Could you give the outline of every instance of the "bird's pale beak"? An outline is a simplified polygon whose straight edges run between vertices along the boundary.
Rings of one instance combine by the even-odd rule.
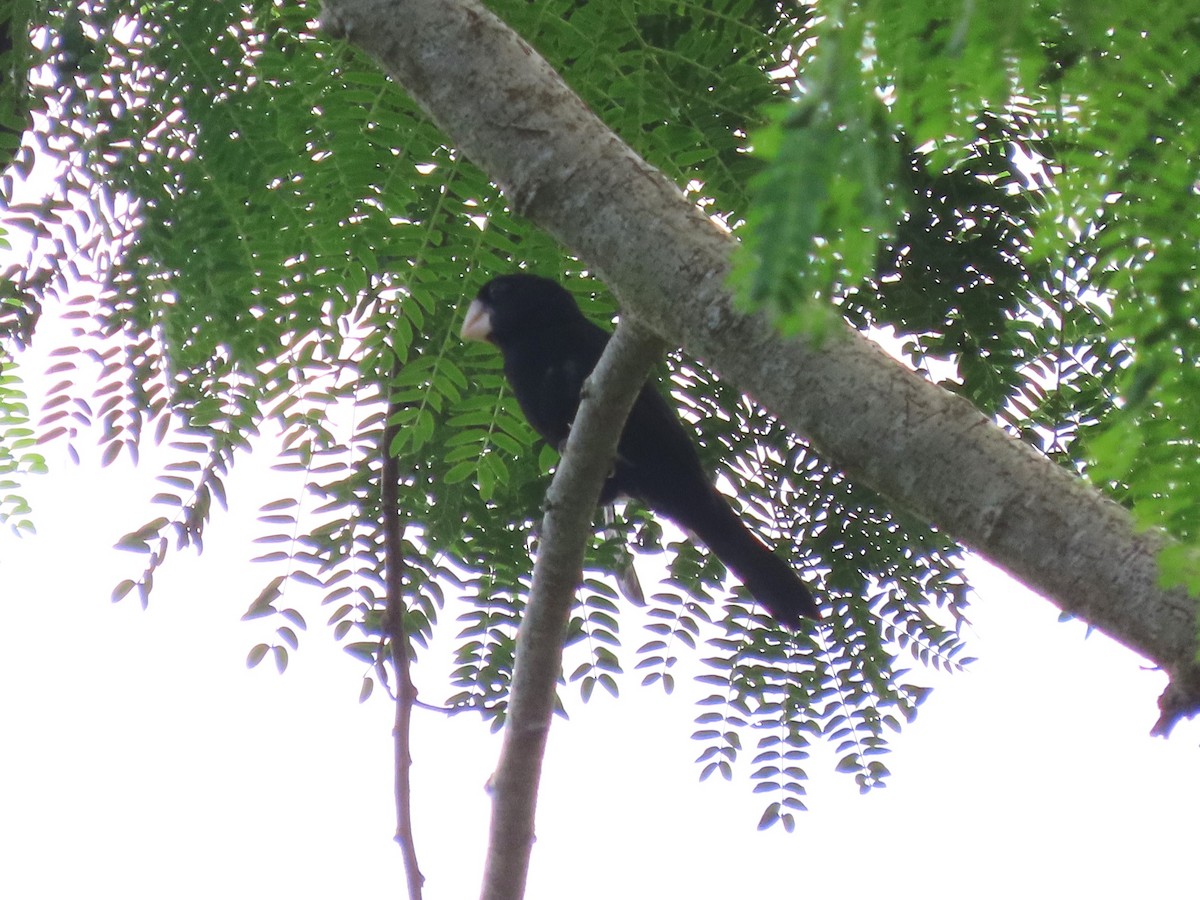
[[[459,335],[465,340],[488,341],[491,336],[491,330],[490,313],[488,308],[480,299],[474,299],[468,309]]]

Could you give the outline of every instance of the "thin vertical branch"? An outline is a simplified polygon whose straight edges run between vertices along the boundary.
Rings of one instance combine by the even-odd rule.
[[[395,674],[394,765],[395,796],[397,819],[395,838],[401,849],[405,868],[409,900],[421,900],[424,880],[418,865],[412,822],[411,795],[411,714],[417,695],[411,677],[402,580],[404,563],[403,530],[398,501],[399,467],[391,451],[398,429],[392,424],[396,410],[393,404],[389,404],[387,425],[384,430],[381,473],[381,515],[384,536],[386,601],[385,622]]]
[[[553,711],[571,602],[580,581],[585,548],[603,483],[610,469],[625,420],[662,344],[624,321],[616,330],[594,372],[585,383],[581,405],[557,471],[549,489],[530,596],[518,633],[515,664],[502,749],[493,780],[493,808],[482,892],[482,900],[518,900],[524,893],[533,841],[537,793],[545,747]]]

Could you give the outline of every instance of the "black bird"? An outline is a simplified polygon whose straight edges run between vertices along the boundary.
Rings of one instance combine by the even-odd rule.
[[[777,621],[789,626],[798,626],[803,617],[821,618],[813,596],[789,564],[770,551],[742,522],[721,493],[709,482],[693,442],[673,409],[655,387],[647,383],[637,397],[621,437],[613,472],[602,491],[602,504],[622,495],[632,497],[699,537]],[[570,294],[554,280],[528,274],[499,276],[485,284],[467,311],[461,334],[464,339],[492,342],[503,354],[504,372],[531,427],[555,448],[562,448],[577,412],[582,384],[597,363],[611,335],[585,317]]]

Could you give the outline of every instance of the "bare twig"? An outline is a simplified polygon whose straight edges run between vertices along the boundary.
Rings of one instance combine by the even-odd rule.
[[[639,389],[662,345],[631,323],[620,324],[591,377],[585,383],[582,402],[561,461],[548,492],[530,598],[520,626],[504,739],[498,766],[492,779],[493,805],[488,852],[481,897],[485,900],[515,900],[523,895],[534,834],[536,798],[546,740],[552,716],[569,611],[580,579],[587,538],[592,528],[601,487],[611,467],[619,434]]]
[[[389,638],[393,667],[396,674],[394,736],[395,794],[397,825],[395,839],[401,849],[405,868],[409,900],[421,900],[424,880],[418,865],[412,823],[411,794],[411,752],[410,731],[412,710],[416,699],[416,690],[411,678],[402,581],[404,561],[403,548],[403,530],[398,503],[398,465],[390,450],[398,430],[391,422],[395,411],[390,403],[388,421],[383,438],[381,476],[381,513],[384,535],[386,600],[385,625]]]

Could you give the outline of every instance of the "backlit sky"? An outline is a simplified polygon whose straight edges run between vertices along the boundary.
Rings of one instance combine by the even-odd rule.
[[[247,671],[245,653],[278,623],[238,619],[275,570],[249,564],[258,504],[295,489],[254,459],[230,480],[231,511],[213,522],[203,557],[184,553],[167,560],[147,612],[131,597],[113,606],[108,597],[116,582],[139,573],[139,558],[110,548],[117,538],[148,519],[154,467],[71,465],[51,446],[52,474],[29,483],[39,534],[21,539],[0,534],[0,898],[119,896],[123,898],[401,896],[400,854],[392,842],[391,704],[379,693],[363,706],[355,702],[364,667],[334,646],[314,597],[291,596],[309,616],[310,629],[282,678],[269,664]],[[1200,807],[1200,725],[1185,722],[1170,741],[1148,737],[1164,678],[1127,651],[1076,623],[1061,625],[1052,606],[977,565],[970,671],[951,677],[917,671],[936,687],[914,725],[893,738],[889,787],[862,797],[830,759],[813,758],[809,804],[794,833],[755,830],[764,802],[746,778],[699,783],[687,680],[670,698],[627,677],[619,701],[599,691],[587,706],[573,698],[570,721],[555,721],[541,798],[529,898],[690,897],[856,897],[1185,896],[1196,889],[1194,812]],[[430,900],[477,896],[490,806],[483,788],[500,744],[477,720],[418,711],[414,723],[417,840]],[[438,703],[448,694],[445,659],[430,660],[414,673],[423,698]]]

